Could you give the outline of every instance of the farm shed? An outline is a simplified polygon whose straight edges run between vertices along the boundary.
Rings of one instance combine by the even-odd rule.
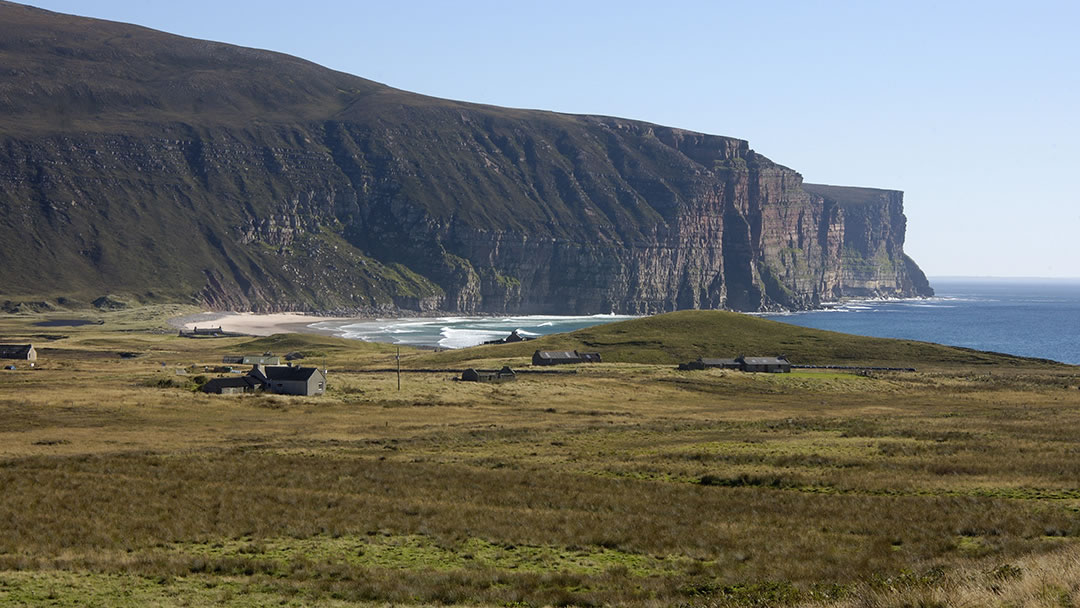
[[[532,365],[550,365],[565,364],[588,363],[597,363],[601,362],[601,358],[600,353],[596,352],[564,351],[544,351],[536,350],[532,359]]]
[[[216,378],[204,384],[201,388],[203,392],[215,394],[237,394],[255,391],[263,386],[261,382],[249,376]]]
[[[741,364],[735,359],[711,358],[697,358],[699,359],[683,364],[678,365],[680,370],[700,370],[716,368],[721,369],[741,369]]]
[[[740,357],[736,360],[741,364],[742,371],[749,372],[784,373],[789,373],[791,370],[791,364],[782,356],[777,357]]]
[[[466,381],[490,383],[499,383],[513,381],[517,379],[516,373],[506,365],[501,370],[478,370],[471,368],[467,369],[462,373],[461,380]]]
[[[37,361],[37,352],[31,344],[18,345],[12,344],[2,344],[0,347],[0,359],[11,359],[33,361]]]

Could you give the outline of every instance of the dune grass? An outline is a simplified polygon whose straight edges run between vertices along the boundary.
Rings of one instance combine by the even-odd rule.
[[[681,372],[666,364],[632,361],[575,367],[569,374],[527,375],[502,386],[455,382],[449,372],[408,372],[399,392],[394,374],[372,371],[390,366],[397,348],[304,335],[204,340],[180,339],[148,319],[103,316],[103,325],[39,329],[30,316],[0,318],[5,333],[46,334],[38,367],[0,374],[0,605],[398,605],[881,606],[952,605],[951,598],[968,598],[966,605],[1073,605],[1080,597],[1074,583],[1080,526],[1076,429],[1080,420],[1080,372],[1074,367],[1011,358],[966,366],[948,349],[924,372],[862,375],[812,371],[775,375],[723,371]],[[266,395],[214,396],[194,392],[188,367],[219,361],[223,352],[303,351],[330,366],[327,395],[315,398]],[[481,359],[403,349],[404,365],[439,369]],[[698,339],[672,333],[675,351]]]

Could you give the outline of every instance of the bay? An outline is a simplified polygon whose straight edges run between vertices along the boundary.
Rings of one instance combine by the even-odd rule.
[[[1053,360],[1080,365],[1080,280],[960,278],[931,278],[936,295],[930,298],[878,300],[854,300],[831,304],[826,309],[802,312],[758,315],[765,318],[800,326],[868,336],[916,340]],[[318,322],[310,326],[347,338],[416,346],[436,346],[442,348],[463,348],[504,337],[514,330],[531,337],[572,331],[586,327],[636,318],[632,316],[602,314],[583,316],[531,315],[518,316],[363,319]]]
[[[442,348],[462,348],[505,337],[512,331],[517,330],[521,336],[536,337],[556,333],[570,332],[587,327],[636,318],[632,316],[605,314],[583,316],[529,315],[520,316],[411,318],[365,320],[325,321],[312,324],[312,328],[330,331],[344,338],[416,346],[436,346]]]

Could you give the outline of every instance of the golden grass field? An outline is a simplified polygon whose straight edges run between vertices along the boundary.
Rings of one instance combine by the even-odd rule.
[[[553,337],[537,344],[605,348],[607,363],[521,377],[501,386],[455,382],[452,373],[407,370],[526,365],[534,344],[438,353],[402,350],[402,390],[392,372],[394,347],[307,335],[200,340],[179,338],[164,322],[185,309],[161,307],[85,315],[104,324],[78,327],[37,327],[35,321],[72,315],[10,315],[0,318],[3,341],[32,341],[41,353],[37,368],[0,373],[0,606],[429,606],[1075,606],[1080,604],[1080,368],[895,341],[862,342],[756,319],[718,343],[702,339],[744,322],[741,317],[691,313],[658,318],[665,330],[645,341],[648,325],[631,326],[631,342],[616,344],[623,329]],[[306,363],[329,367],[328,392],[322,397],[210,396],[192,390],[201,366],[219,364],[224,353],[304,351]],[[917,373],[799,372],[781,375],[677,371],[669,361],[720,343],[855,363],[863,351],[874,364],[902,358],[919,363]]]

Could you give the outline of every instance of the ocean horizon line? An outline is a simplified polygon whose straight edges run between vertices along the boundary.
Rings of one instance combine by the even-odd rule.
[[[935,280],[958,281],[992,281],[1015,282],[1031,282],[1035,281],[1048,282],[1080,282],[1080,276],[1070,277],[1028,276],[1001,276],[979,275],[927,275],[927,279],[931,281]]]

